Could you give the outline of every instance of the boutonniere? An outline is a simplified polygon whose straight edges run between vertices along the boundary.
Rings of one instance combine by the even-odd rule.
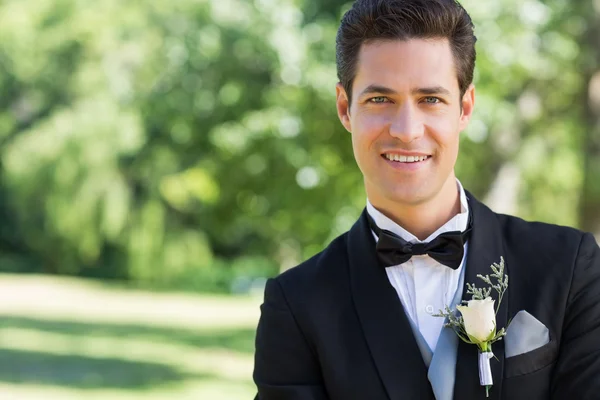
[[[506,326],[497,331],[496,318],[504,293],[508,287],[508,276],[504,272],[504,260],[501,256],[500,263],[493,263],[491,267],[493,274],[484,276],[476,275],[484,282],[490,286],[486,288],[478,288],[473,284],[467,283],[467,294],[471,295],[472,299],[464,302],[456,307],[461,316],[448,307],[434,316],[447,318],[447,323],[443,326],[452,328],[459,338],[465,342],[477,346],[479,353],[479,370],[480,384],[486,387],[486,397],[489,397],[489,390],[493,384],[490,363],[490,359],[494,357],[491,345],[506,335]],[[495,301],[490,297],[492,289],[498,292],[498,302],[494,308]]]

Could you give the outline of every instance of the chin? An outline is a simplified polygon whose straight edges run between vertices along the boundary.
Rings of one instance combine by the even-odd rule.
[[[408,188],[404,188],[400,190],[397,189],[388,191],[387,198],[394,203],[409,205],[417,205],[422,203],[426,201],[431,197],[430,190],[425,190],[427,189],[421,187],[412,189]]]

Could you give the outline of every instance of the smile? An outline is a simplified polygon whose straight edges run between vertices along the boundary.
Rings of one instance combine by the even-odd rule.
[[[395,154],[383,154],[382,156],[388,160],[391,161],[403,163],[412,163],[421,162],[426,160],[431,157],[426,155],[424,156],[407,156]]]

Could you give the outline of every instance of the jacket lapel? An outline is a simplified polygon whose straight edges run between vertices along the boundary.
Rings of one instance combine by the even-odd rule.
[[[352,295],[359,320],[374,362],[390,399],[433,399],[433,394],[427,376],[427,370],[406,315],[397,294],[388,279],[384,268],[380,266],[376,256],[375,242],[369,227],[365,210],[350,231],[348,238],[348,252]]]
[[[477,275],[489,275],[491,271],[490,266],[500,261],[500,257],[506,255],[503,246],[502,234],[497,215],[467,192],[467,196],[473,213],[473,230],[469,242],[462,300],[470,300],[471,296],[467,294],[467,283],[471,283],[479,287],[487,286]],[[486,399],[485,388],[479,385],[478,354],[476,346],[459,341],[457,359],[454,393],[454,399]],[[499,400],[501,395],[504,361],[504,341],[500,340],[493,345],[493,352],[496,358],[491,358],[491,365],[493,380],[493,385],[489,393],[489,400]],[[506,327],[507,323],[509,286],[500,305],[496,320],[498,329]],[[498,292],[492,291],[492,297],[498,302]],[[504,272],[510,276],[507,264]]]

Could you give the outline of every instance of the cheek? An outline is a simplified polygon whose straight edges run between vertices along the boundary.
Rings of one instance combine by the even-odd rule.
[[[444,151],[454,151],[458,149],[459,137],[459,129],[457,120],[448,118],[432,118],[428,123],[429,128],[432,133],[433,138],[437,143],[440,148],[447,149]]]
[[[352,123],[353,131],[359,136],[361,141],[371,141],[378,137],[389,123],[389,117],[382,113],[364,113],[357,113],[353,119]]]
[[[352,141],[354,156],[360,168],[364,173],[372,169],[375,162],[373,155],[377,152],[377,148],[375,144],[383,131],[384,131],[387,119],[381,115],[362,113],[359,112],[354,115],[351,121],[352,127]]]

